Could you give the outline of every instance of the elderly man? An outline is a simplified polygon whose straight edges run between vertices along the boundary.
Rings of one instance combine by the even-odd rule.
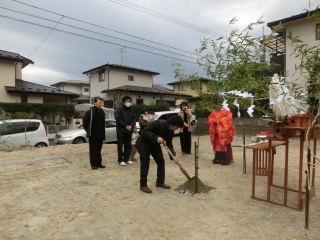
[[[102,150],[103,140],[105,140],[105,112],[101,109],[102,105],[102,99],[99,97],[94,97],[94,106],[89,109],[85,114],[83,121],[83,126],[86,132],[86,134],[89,139],[89,145],[90,163],[93,170],[97,170],[99,168],[106,168],[102,163],[101,148]]]

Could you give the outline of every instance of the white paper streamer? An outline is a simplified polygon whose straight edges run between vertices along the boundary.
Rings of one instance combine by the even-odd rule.
[[[253,118],[253,114],[251,114],[255,111],[252,109],[256,106],[255,105],[251,105],[248,109],[247,112],[251,118],[252,116]]]
[[[241,116],[239,104],[237,101],[237,98],[236,98],[233,103],[238,109],[238,110],[237,114],[239,118]]]

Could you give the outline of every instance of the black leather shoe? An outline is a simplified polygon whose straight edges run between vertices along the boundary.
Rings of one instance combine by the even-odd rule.
[[[98,166],[98,168],[105,168],[107,166],[100,164],[102,165]]]
[[[167,185],[163,183],[164,184],[156,183],[156,185],[154,186],[159,187],[166,189],[170,189],[172,187],[168,185]]]
[[[98,170],[98,167],[96,166],[92,166],[92,170]]]
[[[146,193],[152,193],[152,190],[147,186],[142,187],[141,185],[140,190]]]

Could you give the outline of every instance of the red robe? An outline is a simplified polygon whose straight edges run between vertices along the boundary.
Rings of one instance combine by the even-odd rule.
[[[216,110],[212,111],[208,118],[209,129],[210,139],[213,146],[213,150],[216,152],[227,152],[227,145],[231,143],[232,142],[235,135],[235,130],[234,126],[232,122],[232,113],[226,109],[224,108],[221,110]],[[215,122],[216,119],[216,124]]]

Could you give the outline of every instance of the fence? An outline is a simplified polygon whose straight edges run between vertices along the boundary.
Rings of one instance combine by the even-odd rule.
[[[56,133],[63,130],[70,129],[71,127],[71,125],[47,125],[46,128],[47,128],[47,132],[48,134],[55,133]]]
[[[266,125],[265,122],[257,118],[233,118],[233,123],[235,127],[237,137],[238,136],[242,136],[244,131],[246,136],[257,135],[259,131],[268,131],[272,134],[272,125]],[[204,135],[208,135],[209,133],[208,126],[208,122],[206,118],[199,118],[197,119],[197,123],[193,128],[193,135],[199,135],[197,134]]]

